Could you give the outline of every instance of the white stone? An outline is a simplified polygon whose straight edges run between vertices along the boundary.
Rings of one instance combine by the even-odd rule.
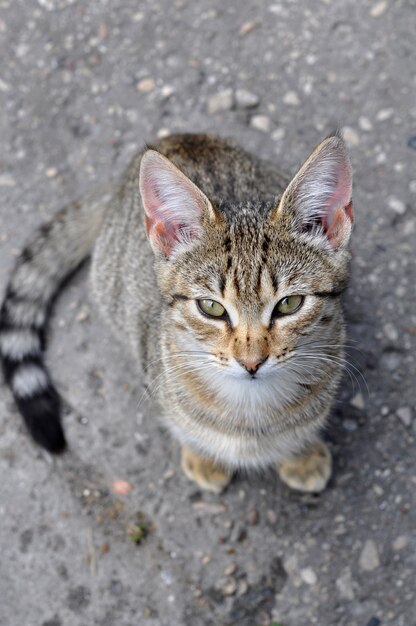
[[[361,130],[366,131],[371,131],[373,128],[373,126],[370,120],[366,117],[363,116],[359,118],[358,123]]]
[[[399,551],[405,548],[408,544],[408,540],[406,536],[399,536],[393,541],[392,546],[395,551]]]
[[[351,147],[356,146],[360,143],[360,138],[357,132],[352,128],[348,126],[344,126],[342,130],[342,134],[347,145]]]
[[[298,94],[294,91],[288,91],[283,98],[283,102],[288,105],[293,106],[299,106],[300,102],[300,100]]]
[[[383,0],[373,5],[370,11],[370,15],[373,17],[377,18],[381,16],[386,11],[388,7],[388,2],[385,0]]]
[[[311,586],[316,584],[317,582],[317,576],[315,572],[312,568],[308,567],[309,568],[305,568],[300,571],[300,575],[303,581],[307,584]]]
[[[251,108],[256,107],[259,103],[260,99],[257,95],[251,92],[244,89],[237,89],[235,93],[236,105],[241,108]]]
[[[280,141],[284,138],[285,134],[285,129],[282,127],[275,129],[271,134],[271,136],[272,140],[277,142]]]
[[[365,408],[365,403],[364,398],[361,392],[358,392],[350,401],[350,405],[357,409],[362,410]]]
[[[391,118],[393,114],[393,109],[382,109],[377,113],[376,118],[379,121],[385,121]]]
[[[359,561],[360,568],[365,571],[373,571],[379,567],[380,563],[378,552],[375,542],[370,539],[366,541],[360,556]]]
[[[271,125],[271,121],[269,117],[264,115],[256,115],[251,118],[250,123],[251,127],[261,131],[264,132],[269,132],[270,130]]]
[[[208,99],[208,103],[207,107],[209,115],[213,115],[220,112],[230,110],[233,105],[233,93],[231,89],[226,89],[212,96]]]
[[[351,571],[349,567],[346,567],[342,572],[341,576],[336,580],[336,586],[342,599],[349,600],[349,601],[353,600],[355,596],[353,588],[353,583]]]
[[[396,414],[405,426],[410,426],[412,421],[412,413],[411,408],[406,406],[407,407],[401,407],[397,409]]]
[[[161,139],[168,137],[171,133],[170,129],[166,128],[162,128],[157,131],[157,137]]]
[[[390,197],[388,200],[388,204],[389,208],[393,210],[396,214],[402,215],[404,214],[406,210],[406,206],[404,202],[399,199],[394,197]]]
[[[386,323],[383,327],[383,331],[386,338],[393,342],[397,341],[399,337],[399,334],[397,328],[391,323]]]
[[[169,85],[164,85],[161,89],[161,93],[162,97],[167,98],[169,98],[175,92],[175,88],[173,86]]]

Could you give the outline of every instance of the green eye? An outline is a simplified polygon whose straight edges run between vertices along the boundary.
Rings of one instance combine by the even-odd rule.
[[[224,318],[226,315],[226,311],[224,307],[219,303],[213,300],[207,299],[201,300],[196,300],[198,307],[202,313],[209,317],[218,318]]]
[[[300,308],[304,301],[304,297],[300,295],[293,295],[291,296],[287,296],[278,302],[273,312],[273,317],[291,314],[295,312]]]

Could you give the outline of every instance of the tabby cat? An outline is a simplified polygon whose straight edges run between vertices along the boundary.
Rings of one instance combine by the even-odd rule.
[[[63,279],[92,251],[91,279],[93,295],[105,319],[142,366],[151,390],[162,408],[166,425],[182,445],[182,468],[186,475],[204,489],[219,492],[229,483],[234,469],[275,465],[284,483],[297,490],[322,491],[331,475],[331,455],[320,436],[342,373],[344,328],[340,299],[348,278],[348,244],[353,220],[351,168],[343,139],[336,134],[325,139],[313,152],[292,180],[231,142],[210,135],[184,134],[170,137],[139,153],[132,161],[120,183],[67,206],[39,230],[21,254],[8,286],[0,316],[0,349],[5,377],[32,437],[47,450],[59,454],[66,445],[60,418],[60,399],[43,361],[45,327],[52,299]]]

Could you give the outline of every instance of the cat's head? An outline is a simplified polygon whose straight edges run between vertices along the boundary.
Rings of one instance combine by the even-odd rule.
[[[337,296],[347,281],[348,245],[353,220],[351,195],[352,191],[351,167],[343,140],[338,136],[330,136],[319,145],[300,169],[281,196],[270,207],[258,206],[250,199],[230,213],[213,204],[199,188],[165,157],[153,150],[148,150],[141,159],[140,188],[145,214],[147,236],[155,254],[159,285],[167,307],[166,313],[172,333],[172,352],[183,353],[184,363],[214,380],[219,373],[230,381],[246,382],[268,380],[289,365],[291,356],[301,346],[318,340],[323,344],[340,342],[341,322]]]

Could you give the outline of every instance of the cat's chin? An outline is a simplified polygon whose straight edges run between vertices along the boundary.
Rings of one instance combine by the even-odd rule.
[[[235,408],[239,411],[246,408],[251,412],[255,409],[260,411],[266,407],[270,408],[281,409],[289,402],[293,401],[299,394],[299,389],[296,381],[281,368],[274,367],[262,372],[257,373],[254,378],[244,371],[238,372],[230,368],[225,372],[217,372],[211,377],[206,376],[205,381],[208,385],[226,404]]]

